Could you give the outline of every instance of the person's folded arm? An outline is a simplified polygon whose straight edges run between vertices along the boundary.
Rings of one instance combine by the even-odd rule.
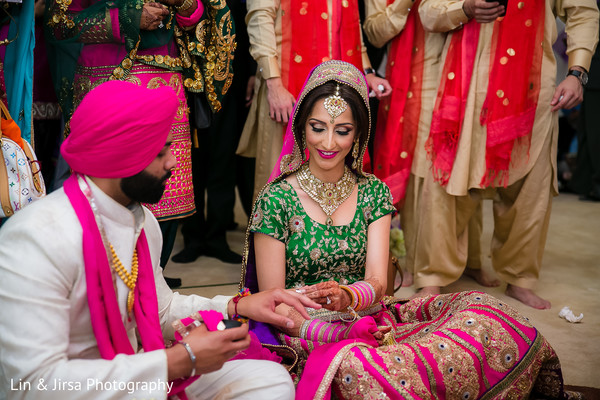
[[[460,0],[423,0],[419,6],[419,12],[424,29],[433,32],[447,32],[458,28],[470,20],[463,10],[463,5],[464,1]]]
[[[409,13],[413,4],[413,0],[396,0],[392,3],[388,5],[386,0],[367,0],[365,3],[366,13],[366,17],[363,25],[364,31],[370,43],[376,47],[380,48],[400,33],[404,28]]]

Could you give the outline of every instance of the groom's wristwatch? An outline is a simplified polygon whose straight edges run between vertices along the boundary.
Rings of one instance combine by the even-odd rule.
[[[567,74],[567,76],[573,75],[574,76],[578,79],[583,87],[587,86],[588,80],[588,73],[584,71],[576,70],[570,70]]]

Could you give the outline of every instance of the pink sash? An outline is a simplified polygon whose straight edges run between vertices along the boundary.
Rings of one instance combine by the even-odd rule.
[[[113,284],[111,269],[104,244],[89,201],[79,187],[78,175],[74,174],[64,182],[64,190],[72,205],[82,227],[82,250],[84,259],[88,301],[92,326],[100,354],[103,359],[111,360],[118,354],[135,354],[124,326]],[[136,244],[139,266],[133,311],[144,351],[146,352],[165,348],[158,313],[158,306],[154,276],[147,240],[143,229]],[[175,380],[170,395],[178,394],[182,398],[186,398],[184,389],[198,377]]]

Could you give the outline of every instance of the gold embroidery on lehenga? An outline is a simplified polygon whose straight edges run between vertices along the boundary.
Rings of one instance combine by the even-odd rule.
[[[374,376],[365,371],[363,362],[354,355],[352,348],[342,362],[336,374],[333,382],[339,389],[345,399],[377,399],[382,398],[383,389]],[[357,348],[364,356],[368,356],[371,349],[365,348]]]
[[[324,398],[334,378],[346,356],[350,353],[353,348],[358,347],[371,347],[367,345],[362,343],[351,343],[341,348],[336,355],[330,364],[321,381],[315,395],[315,400],[320,400]]]
[[[373,368],[405,399],[412,399],[413,397],[405,388],[410,387],[410,383],[408,379],[396,379],[384,370],[374,359],[371,353],[371,349],[361,349],[361,352],[369,364]],[[373,392],[376,396],[373,398],[379,398],[379,395],[384,391],[378,383],[376,388],[372,388]],[[377,382],[373,378],[372,381]],[[373,384],[370,385],[374,386]]]
[[[531,339],[525,334],[521,328],[516,326],[514,322],[508,318],[507,318],[501,313],[493,309],[490,309],[486,307],[471,306],[470,308],[473,310],[480,310],[488,312],[494,315],[495,318],[502,321],[506,324],[509,325],[512,330],[517,334],[529,345],[532,343]]]
[[[529,350],[525,355],[504,378],[504,379],[489,390],[480,398],[484,400],[497,398],[508,399],[519,399],[528,398],[535,381],[535,377],[539,371],[543,357],[539,357],[539,353],[544,352],[546,348],[546,340],[538,334]]]
[[[412,349],[414,353],[418,357],[420,361],[425,367],[427,375],[429,382],[435,382],[435,376],[433,372],[432,368],[428,361],[422,354],[420,349],[417,340],[417,342],[413,343],[406,343],[406,346]],[[439,395],[435,392],[429,394],[435,399],[439,399]]]

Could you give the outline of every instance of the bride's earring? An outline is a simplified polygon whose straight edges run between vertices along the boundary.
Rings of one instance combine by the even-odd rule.
[[[359,144],[359,140],[357,139],[354,143],[352,154],[353,159],[352,166],[353,169],[356,170],[358,169],[358,165],[359,149],[360,145]]]

